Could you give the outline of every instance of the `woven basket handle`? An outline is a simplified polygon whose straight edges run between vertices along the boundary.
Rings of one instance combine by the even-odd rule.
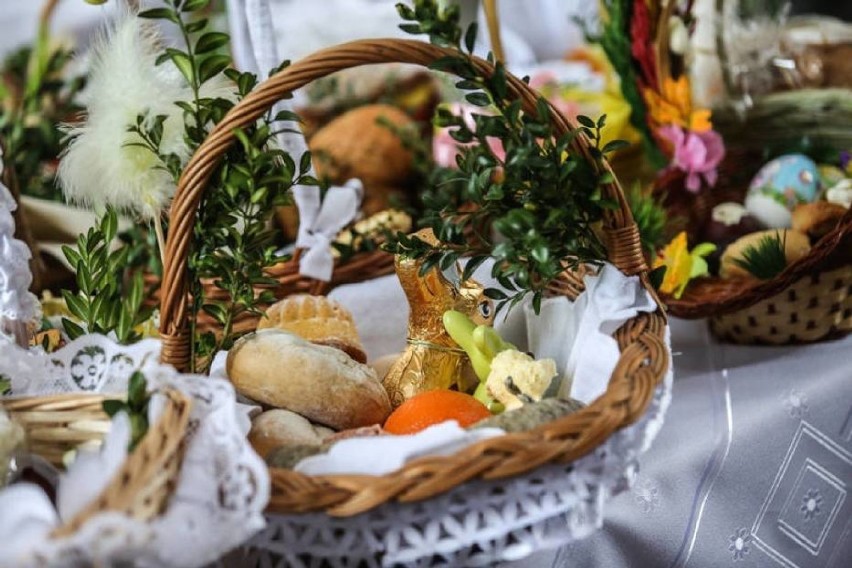
[[[188,368],[190,351],[187,268],[188,257],[195,219],[201,198],[211,176],[235,139],[234,131],[252,124],[280,99],[313,81],[338,71],[363,65],[396,62],[427,66],[442,57],[456,55],[455,51],[414,40],[378,39],[355,41],[319,51],[284,69],[265,81],[233,108],[213,130],[191,158],[180,179],[170,211],[170,228],[164,258],[160,319],[160,333],[163,341],[162,360],[182,370]],[[646,269],[638,232],[620,186],[615,181],[601,188],[606,197],[618,203],[618,208],[604,211],[604,231],[609,260],[626,274],[639,274],[646,278]],[[506,74],[511,95],[520,99],[526,112],[534,113],[537,94],[530,86],[510,74]],[[567,119],[551,106],[552,121],[556,134],[561,135],[573,128]],[[592,162],[588,140],[582,136],[576,136],[571,149]],[[493,72],[493,66],[481,59],[474,58],[473,63],[479,74],[488,75]]]

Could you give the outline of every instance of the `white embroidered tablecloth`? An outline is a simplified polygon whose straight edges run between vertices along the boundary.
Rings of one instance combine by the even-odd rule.
[[[603,530],[558,551],[546,551],[509,566],[529,568],[572,567],[765,567],[812,568],[849,566],[852,555],[852,383],[852,338],[810,346],[752,347],[719,344],[710,337],[703,322],[672,321],[675,379],[672,404],[657,440],[640,462],[640,469],[632,489],[610,500]]]

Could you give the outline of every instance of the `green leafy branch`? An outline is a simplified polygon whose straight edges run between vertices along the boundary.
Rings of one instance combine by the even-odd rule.
[[[465,101],[484,110],[467,119],[440,108],[434,118],[436,126],[448,128],[451,137],[461,145],[456,176],[445,180],[461,184],[460,195],[437,188],[425,194],[426,223],[442,243],[435,248],[414,237],[399,234],[386,248],[396,253],[424,259],[422,266],[424,272],[434,268],[449,269],[463,256],[471,256],[462,277],[467,278],[489,257],[496,259],[492,273],[504,290],[489,288],[485,294],[496,300],[498,310],[516,304],[531,292],[533,305],[537,311],[547,286],[567,268],[585,262],[599,263],[607,254],[591,226],[601,221],[604,210],[618,206],[604,196],[603,187],[614,180],[602,164],[604,155],[621,147],[622,141],[601,146],[601,130],[606,120],[578,117],[579,128],[557,135],[552,125],[551,106],[540,97],[533,112],[522,112],[521,101],[511,96],[505,67],[489,55],[494,71],[483,75],[473,63],[472,53],[477,31],[475,23],[462,34],[458,27],[458,11],[440,9],[434,0],[415,0],[413,8],[398,4],[399,15],[408,22],[401,28],[412,33],[428,33],[432,42],[457,51],[432,63],[432,69],[457,75],[456,87],[465,92]],[[581,134],[590,142],[592,161],[573,151],[572,142]],[[491,228],[500,236],[492,239]],[[466,238],[466,232],[475,235],[474,239]]]
[[[143,305],[144,295],[144,284],[141,271],[134,271],[131,275],[126,272],[130,250],[127,246],[111,251],[111,246],[117,234],[118,218],[114,210],[108,209],[97,225],[78,237],[75,248],[66,245],[61,248],[67,260],[75,268],[78,291],[63,290],[62,293],[69,310],[83,325],[78,324],[66,317],[62,320],[65,331],[72,340],[86,333],[106,334],[113,331],[121,344],[132,343],[142,337],[133,329],[147,320],[151,315],[151,310]]]
[[[291,202],[290,189],[295,185],[317,185],[318,181],[308,174],[311,163],[309,152],[299,157],[299,162],[274,144],[275,122],[300,120],[293,112],[283,111],[274,116],[269,112],[255,123],[234,132],[237,142],[231,146],[209,181],[209,187],[202,197],[193,231],[193,245],[188,260],[191,302],[192,371],[207,371],[216,351],[230,348],[235,338],[232,325],[243,314],[261,314],[263,306],[273,301],[272,288],[278,283],[266,275],[266,269],[285,259],[277,253],[276,233],[268,228],[274,208]],[[257,77],[231,69],[229,56],[219,51],[230,42],[226,33],[207,31],[208,23],[205,19],[192,19],[193,13],[208,5],[206,0],[168,0],[166,6],[143,12],[139,16],[170,22],[177,26],[184,41],[183,49],[167,48],[158,60],[158,64],[170,62],[176,66],[194,93],[193,100],[175,103],[185,112],[185,136],[189,149],[195,152],[213,128],[235,105],[256,87]],[[160,168],[170,173],[177,184],[184,167],[178,155],[163,153],[160,148],[164,118],[142,116],[129,128],[139,136],[138,144],[159,157]],[[202,85],[216,77],[228,79],[235,87],[234,97],[202,97]],[[208,314],[221,328],[221,333],[200,332],[196,321],[201,314]],[[202,281],[210,282],[225,294],[209,294]],[[275,72],[289,64],[285,61]]]
[[[147,432],[149,427],[148,418],[148,410],[151,396],[147,393],[147,383],[143,373],[136,371],[130,376],[128,387],[128,395],[126,400],[111,399],[103,401],[102,405],[104,412],[112,418],[121,412],[126,412],[130,421],[131,435],[128,450],[132,452]]]
[[[785,251],[786,231],[782,237],[779,231],[760,239],[758,243],[743,249],[742,258],[734,258],[733,261],[736,265],[745,270],[757,278],[763,280],[770,280],[785,270],[787,263]]]

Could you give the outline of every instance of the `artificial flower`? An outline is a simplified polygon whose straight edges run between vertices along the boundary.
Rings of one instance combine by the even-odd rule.
[[[661,93],[649,88],[643,89],[643,95],[645,99],[652,124],[659,125],[674,124],[695,132],[705,132],[711,129],[710,111],[706,109],[694,109],[692,104],[689,79],[684,74],[677,80],[667,77],[663,80]]]
[[[87,114],[84,124],[69,127],[70,144],[60,163],[59,176],[64,193],[69,200],[99,208],[110,205],[118,209],[133,212],[145,218],[156,218],[168,204],[175,190],[173,177],[161,168],[158,158],[147,149],[133,144],[141,141],[137,135],[128,131],[128,127],[136,124],[137,116],[145,115],[150,122],[158,116],[165,116],[160,151],[165,154],[175,153],[184,163],[191,155],[184,139],[184,113],[174,102],[193,100],[192,91],[176,67],[168,62],[158,66],[156,62],[163,40],[148,23],[144,23],[134,14],[125,14],[93,48],[91,69],[84,98]],[[222,81],[211,80],[202,87],[202,97],[221,96],[230,91]]]
[[[669,47],[672,52],[678,55],[682,56],[686,55],[689,48],[689,32],[682,18],[674,15],[670,17],[668,24],[669,38]]]
[[[657,77],[656,60],[651,33],[651,15],[645,0],[634,0],[633,11],[630,23],[631,54],[641,70],[642,80],[646,85],[657,85]]]
[[[707,261],[703,258],[716,250],[716,246],[711,243],[701,243],[689,252],[686,232],[680,232],[659,254],[654,263],[654,269],[665,265],[666,271],[660,289],[663,293],[672,295],[676,300],[681,297],[687,285],[691,279],[707,275],[709,271]]]
[[[840,168],[845,171],[846,174],[852,176],[852,153],[848,150],[844,150],[840,152]]]
[[[573,85],[560,84],[557,75],[551,71],[544,70],[531,75],[530,86],[538,91],[564,116],[574,125],[578,115],[593,116],[607,115],[606,123],[601,132],[601,141],[603,145],[613,140],[623,140],[633,143],[639,142],[639,135],[630,124],[631,107],[624,99],[619,90],[592,91]]]
[[[450,134],[450,128],[439,128],[433,137],[433,158],[439,166],[453,168],[457,167],[456,157],[459,153],[460,148],[468,146],[453,139]],[[449,109],[452,114],[462,117],[466,126],[472,130],[475,130],[474,114],[483,112],[481,108],[459,103],[449,104]],[[488,146],[494,157],[501,161],[505,160],[505,150],[501,141],[493,137],[488,137]]]
[[[725,150],[722,138],[718,133],[712,130],[701,132],[689,132],[678,126],[669,124],[658,129],[658,134],[672,146],[672,160],[670,168],[678,169],[686,173],[686,188],[693,193],[698,192],[701,188],[703,183],[711,187],[715,185],[717,177],[717,168],[725,154]]]

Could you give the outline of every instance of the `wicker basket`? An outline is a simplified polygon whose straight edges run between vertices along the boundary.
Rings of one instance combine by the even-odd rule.
[[[785,271],[771,280],[757,281],[736,279],[704,278],[691,282],[680,299],[667,296],[663,298],[671,315],[688,319],[708,318],[712,332],[722,340],[743,344],[787,344],[806,343],[841,337],[852,331],[852,209],[846,213],[835,229],[826,235],[815,245],[807,256],[788,266]],[[720,168],[719,179],[714,188],[696,195],[686,191],[680,178],[660,178],[656,190],[666,197],[670,214],[686,220],[690,242],[696,242],[701,228],[715,205],[728,201],[743,202],[751,178],[763,161],[760,153],[734,147]]]
[[[183,443],[189,422],[191,400],[177,390],[165,390],[166,403],[158,420],[148,431],[98,498],[53,531],[52,536],[58,538],[74,534],[91,516],[108,511],[120,512],[140,521],[151,520],[165,509],[179,473],[183,452]],[[108,420],[100,405],[106,397],[98,394],[69,394],[61,395],[0,400],[0,404],[23,426],[31,450],[54,463],[61,463],[62,454],[82,443],[103,438],[106,429],[101,426]]]
[[[502,436],[473,445],[453,456],[422,458],[394,473],[378,477],[348,475],[311,477],[288,470],[272,470],[273,492],[269,508],[273,512],[324,511],[331,515],[352,516],[387,502],[425,500],[473,479],[495,479],[516,476],[552,462],[569,462],[591,452],[617,430],[636,421],[642,415],[670,365],[664,339],[666,320],[662,310],[630,320],[614,334],[622,353],[605,394],[579,412],[526,433]],[[162,360],[183,370],[189,363],[187,260],[196,212],[207,181],[234,140],[234,130],[257,119],[282,97],[313,80],[343,69],[375,63],[400,62],[425,66],[453,52],[417,41],[384,39],[358,41],[323,50],[292,65],[270,78],[242,101],[219,123],[189,162],[180,181],[171,210],[170,233],[166,246],[161,312]],[[604,186],[604,192],[620,206],[605,213],[604,232],[610,261],[627,275],[638,275],[649,290],[647,271],[636,228],[620,186],[615,182]],[[521,100],[527,112],[535,109],[536,93],[526,84],[511,75],[508,79],[510,92]],[[572,126],[552,107],[552,119],[557,133],[566,132]],[[585,139],[577,137],[571,150],[591,160]],[[493,72],[493,66],[476,58],[475,64],[483,75]]]

